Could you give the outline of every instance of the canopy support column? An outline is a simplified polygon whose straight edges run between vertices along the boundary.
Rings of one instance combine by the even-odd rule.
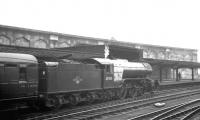
[[[179,77],[178,68],[176,68],[176,81],[179,81]]]
[[[160,66],[160,82],[162,82],[162,66]]]
[[[194,80],[194,68],[191,68],[192,72],[192,80]]]

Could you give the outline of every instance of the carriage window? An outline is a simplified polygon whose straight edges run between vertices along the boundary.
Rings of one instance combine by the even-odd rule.
[[[19,80],[24,81],[28,80],[26,78],[27,71],[26,68],[26,64],[20,64],[19,73]]]
[[[38,68],[36,64],[31,64],[27,66],[26,69],[26,77],[28,81],[35,81],[36,80],[38,76],[37,71],[38,73],[37,69],[38,71]]]
[[[5,64],[4,73],[5,81],[17,81],[19,71],[17,65],[18,64],[7,63],[9,64]]]
[[[3,82],[4,80],[4,64],[0,64],[0,82]]]
[[[7,64],[4,66],[9,67],[17,67],[17,65],[15,64]]]

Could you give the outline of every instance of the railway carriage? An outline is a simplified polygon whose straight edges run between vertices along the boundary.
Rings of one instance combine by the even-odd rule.
[[[38,71],[37,73],[38,68],[38,64],[37,60],[34,56],[25,54],[9,53],[0,53],[0,107],[2,108],[10,103],[19,103],[19,101],[26,101],[30,102],[37,99],[38,87]]]

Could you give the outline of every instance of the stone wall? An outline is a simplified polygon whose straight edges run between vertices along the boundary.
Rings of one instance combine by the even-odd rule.
[[[0,27],[0,43],[2,44],[18,46],[30,47],[41,48],[46,48],[65,47],[69,47],[74,46],[78,44],[90,44],[92,45],[105,44],[100,41],[93,40],[89,38],[88,40],[87,36],[85,39],[84,37],[82,38],[80,37],[63,35],[56,33],[40,31],[28,30],[25,29],[23,30],[15,28],[11,29],[13,28]]]
[[[80,44],[101,45],[106,44],[111,44],[122,45],[130,47],[134,47],[136,48],[143,49],[143,56],[144,58],[163,59],[170,60],[187,61],[191,61],[196,62],[197,60],[197,50],[189,49],[166,47],[161,46],[157,46],[141,44],[132,43],[120,42],[111,40],[101,39],[86,37],[71,35],[42,31],[34,30],[19,28],[14,27],[0,26],[0,42],[1,44],[21,46],[31,47],[40,48],[46,48],[65,47],[69,47],[74,46]]]
[[[159,47],[149,47],[143,46],[142,50],[143,49],[144,50],[143,53],[143,57],[145,58],[162,59],[167,60],[184,61],[190,61],[197,62],[197,51],[195,50],[180,49],[176,48],[169,48],[161,47],[163,48]]]

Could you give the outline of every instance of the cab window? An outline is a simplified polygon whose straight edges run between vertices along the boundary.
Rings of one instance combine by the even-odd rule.
[[[105,65],[106,74],[107,73],[113,73],[113,65]]]

